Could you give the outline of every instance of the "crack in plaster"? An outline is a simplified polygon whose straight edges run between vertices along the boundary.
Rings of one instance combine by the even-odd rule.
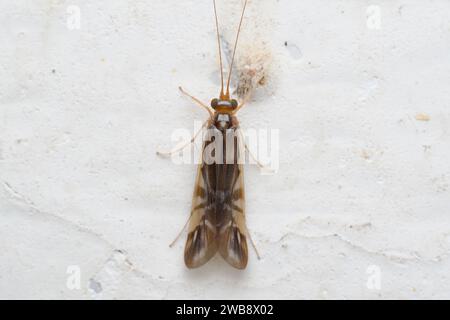
[[[442,261],[449,256],[446,254],[439,255],[431,259],[424,259],[416,252],[408,252],[403,255],[392,252],[386,251],[377,251],[371,250],[361,245],[355,243],[338,233],[331,233],[323,235],[307,235],[296,232],[290,231],[282,236],[282,237],[273,243],[280,243],[285,239],[291,236],[295,236],[304,238],[309,239],[332,238],[336,238],[348,245],[358,250],[362,251],[366,253],[380,256],[403,264],[409,262],[417,262],[421,263],[428,262],[433,262],[437,263]]]
[[[111,248],[115,248],[115,246],[99,234],[87,228],[81,226],[76,223],[50,212],[44,211],[38,208],[33,201],[28,199],[16,190],[6,181],[2,181],[5,190],[8,194],[6,199],[15,204],[19,203],[24,206],[33,214],[39,215],[53,220],[59,223],[75,229],[80,232],[87,234],[101,241]]]

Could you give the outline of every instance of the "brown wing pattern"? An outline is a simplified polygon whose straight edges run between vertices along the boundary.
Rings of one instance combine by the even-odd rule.
[[[246,238],[244,182],[243,177],[243,166],[237,163],[239,143],[235,140],[235,162],[228,164],[209,164],[203,163],[199,165],[195,184],[188,235],[185,250],[185,262],[187,267],[194,268],[201,266],[209,260],[219,251],[220,255],[232,266],[239,269],[244,269],[248,261],[248,251]],[[202,152],[207,145],[213,142],[205,142]],[[224,149],[226,143],[224,138]]]
[[[231,180],[231,186],[229,194],[225,193],[224,217],[219,230],[219,251],[222,257],[232,266],[239,269],[243,269],[246,267],[248,260],[248,250],[246,238],[245,209],[245,197],[244,190],[243,169],[242,165],[235,164],[235,165],[228,169],[232,171]]]
[[[202,163],[198,167],[192,204],[190,221],[184,255],[185,263],[188,268],[195,268],[201,266],[211,259],[217,252],[217,236],[215,221],[215,217],[211,187],[211,183],[208,179],[207,170],[208,166]]]

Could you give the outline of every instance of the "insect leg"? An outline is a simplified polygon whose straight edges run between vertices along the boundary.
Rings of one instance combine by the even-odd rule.
[[[261,258],[254,242],[253,241],[249,231],[247,227],[246,228],[246,232],[248,239],[249,237],[250,242],[252,245],[252,246],[255,251],[256,255],[259,261]]]
[[[211,117],[213,116],[213,112],[210,107],[205,104],[195,97],[184,91],[182,87],[180,86],[179,88],[180,92],[189,97],[195,102],[202,107],[209,113]]]
[[[173,247],[174,244],[178,241],[181,236],[183,232],[186,228],[187,227],[190,220],[192,216],[192,214],[190,214],[188,219],[187,220],[185,224],[179,233],[174,240],[170,243],[169,247]]]
[[[245,140],[243,136],[241,131],[239,129],[239,133],[242,144],[249,154],[250,156],[256,163],[259,168],[270,172],[271,172],[275,171],[273,170],[269,167],[261,163],[253,154],[250,150],[248,146],[245,142]]]
[[[162,156],[169,156],[173,154],[182,150],[193,143],[197,137],[202,131],[209,121],[210,120],[208,120],[204,122],[202,126],[198,131],[192,138],[192,139],[185,144],[170,151],[157,151],[156,154]]]

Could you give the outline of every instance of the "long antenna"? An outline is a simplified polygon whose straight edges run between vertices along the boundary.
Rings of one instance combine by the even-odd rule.
[[[244,15],[248,0],[245,0],[244,6],[242,12],[238,29],[234,46],[233,54],[229,72],[227,84],[227,91],[226,96],[229,97],[229,89],[231,77],[231,74],[234,62],[236,50],[240,33]]]
[[[214,6],[215,19],[216,27],[216,31],[218,44],[219,56],[220,65],[221,83],[221,91],[220,96],[222,97],[224,93],[224,86],[223,67],[221,51],[221,45],[219,31],[219,26],[217,12],[216,6],[216,2],[217,1],[213,0]]]

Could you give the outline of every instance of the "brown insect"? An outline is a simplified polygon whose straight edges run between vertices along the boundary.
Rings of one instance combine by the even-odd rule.
[[[251,241],[245,220],[245,201],[243,171],[243,166],[240,160],[242,149],[249,151],[246,145],[242,143],[242,136],[239,130],[239,123],[236,116],[237,111],[243,107],[245,100],[240,104],[230,96],[230,81],[237,45],[247,3],[246,0],[242,12],[236,37],[225,91],[218,18],[215,0],[213,0],[221,75],[221,89],[219,97],[212,100],[209,106],[187,93],[180,87],[180,91],[208,111],[210,118],[203,124],[202,128],[207,128],[207,134],[203,143],[202,152],[202,162],[198,167],[190,216],[185,226],[189,224],[188,233],[184,254],[184,260],[187,268],[196,268],[201,266],[211,259],[217,252],[232,266],[239,269],[243,269],[247,266],[248,258],[247,237]],[[157,153],[167,155],[179,151],[193,142],[201,130],[187,144],[168,153]],[[209,161],[205,155],[208,150],[212,150],[211,154],[215,161]],[[171,245],[175,243],[181,234],[181,232]]]

